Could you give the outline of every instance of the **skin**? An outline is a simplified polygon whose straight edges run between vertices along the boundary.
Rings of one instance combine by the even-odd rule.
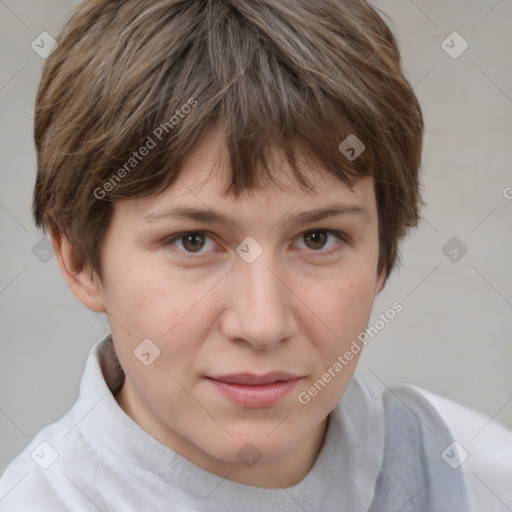
[[[302,480],[312,467],[321,448],[330,412],[344,393],[358,361],[359,353],[306,405],[299,403],[297,394],[307,390],[347,349],[368,324],[373,303],[383,284],[384,273],[377,274],[378,248],[378,217],[373,181],[369,176],[358,180],[352,191],[339,180],[322,171],[313,178],[314,189],[306,194],[292,180],[289,166],[276,151],[273,167],[285,176],[286,189],[268,186],[237,199],[224,195],[228,168],[222,163],[223,147],[218,133],[212,132],[189,158],[177,183],[157,196],[115,202],[114,212],[101,249],[102,282],[85,266],[78,264],[74,247],[64,235],[54,229],[51,233],[57,258],[66,282],[80,301],[91,310],[107,313],[117,354],[127,378],[116,399],[126,413],[155,438],[208,472],[249,485],[270,488],[293,486]],[[303,377],[290,394],[273,407],[250,409],[230,402],[205,377],[246,371],[258,375],[279,369]],[[192,220],[162,218],[148,222],[143,218],[179,206],[216,209],[237,222],[236,226]],[[334,203],[361,206],[367,214],[346,213],[307,223],[288,222],[288,217]],[[148,337],[160,350],[160,356],[147,367],[133,355],[137,346]],[[248,235],[255,239],[264,252],[249,264],[235,250]],[[248,442],[256,446],[262,458],[251,468],[241,463],[236,453]],[[178,234],[192,231],[205,235],[194,245]],[[343,240],[325,230],[341,231],[348,237]],[[305,235],[313,230],[317,234],[314,240]],[[341,249],[329,255],[329,249]]]

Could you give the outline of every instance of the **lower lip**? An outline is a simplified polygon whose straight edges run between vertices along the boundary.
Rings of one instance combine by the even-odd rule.
[[[238,405],[251,408],[262,408],[271,407],[277,404],[288,394],[289,394],[301,379],[296,379],[288,381],[282,381],[269,384],[257,385],[246,385],[230,383],[211,379],[208,379],[223,395]]]

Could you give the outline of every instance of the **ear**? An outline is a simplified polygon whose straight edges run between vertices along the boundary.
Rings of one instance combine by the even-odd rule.
[[[380,293],[383,287],[386,280],[386,269],[384,268],[383,267],[377,276],[375,290],[374,299]]]
[[[74,294],[87,308],[95,312],[104,313],[106,312],[103,299],[103,290],[101,283],[97,274],[84,265],[79,257],[77,249],[62,231],[57,228],[53,223],[49,222],[49,229],[54,250],[62,273],[64,278]]]

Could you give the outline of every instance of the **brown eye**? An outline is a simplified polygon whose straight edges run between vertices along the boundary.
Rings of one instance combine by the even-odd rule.
[[[189,233],[181,237],[182,242],[183,246],[187,251],[194,252],[201,250],[204,245],[205,241],[205,237],[202,233]]]
[[[192,231],[188,232],[183,232],[169,237],[163,241],[164,246],[168,248],[172,253],[178,257],[191,258],[197,259],[201,257],[205,257],[212,254],[215,250],[216,244],[212,237],[205,232],[201,231]]]
[[[320,249],[326,244],[328,237],[326,231],[320,230],[313,231],[307,232],[304,236],[304,240],[310,249]]]

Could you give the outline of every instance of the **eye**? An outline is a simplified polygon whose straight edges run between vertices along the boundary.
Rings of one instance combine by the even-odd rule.
[[[302,240],[304,240],[308,249],[315,251],[330,254],[338,251],[343,248],[343,241],[345,241],[345,235],[341,232],[323,229],[318,229],[305,232],[302,236]],[[330,247],[325,248],[328,241],[329,237],[334,238],[334,243],[330,243]]]
[[[176,234],[166,239],[164,243],[174,252],[180,253],[186,257],[189,255],[205,255],[215,249],[216,244],[209,235],[202,231],[194,231]],[[343,248],[346,241],[346,235],[342,232],[324,229],[315,229],[303,233],[300,238],[307,244],[305,248],[318,253],[327,255],[338,252]]]
[[[207,240],[210,240],[214,246],[214,243],[212,239],[202,231],[193,231],[195,232],[181,233],[170,238],[166,241],[166,245],[174,246],[178,242],[182,248],[177,248],[177,250],[191,254],[199,254],[207,251],[201,251],[203,248],[208,246]]]

